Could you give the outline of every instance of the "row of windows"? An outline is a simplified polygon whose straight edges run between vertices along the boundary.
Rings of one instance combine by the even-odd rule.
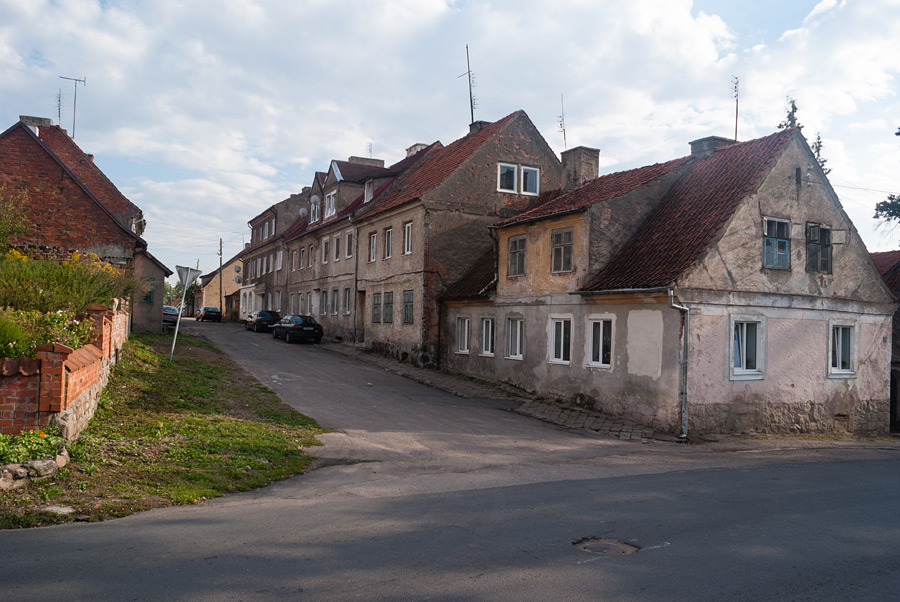
[[[372,323],[393,323],[393,318],[394,296],[392,291],[386,291],[382,293],[376,293],[373,295],[372,310]],[[407,324],[413,324],[413,306],[414,292],[411,290],[405,290],[402,294],[402,323]]]
[[[792,224],[789,219],[769,217],[763,217],[763,237],[764,241],[763,264],[765,268],[791,270],[790,258],[791,254],[791,237]],[[807,223],[805,230],[807,257],[806,272],[832,273],[832,229],[819,224]]]
[[[573,235],[572,228],[552,229],[551,236],[551,273],[558,273],[571,272],[573,268]],[[526,272],[526,263],[527,239],[526,235],[511,237],[508,242],[508,267],[507,274],[511,277],[517,277],[524,276]]]
[[[732,318],[731,351],[731,376],[732,380],[760,379],[764,377],[765,369],[765,337],[766,323],[765,318],[756,316],[737,316]],[[829,321],[828,351],[828,374],[834,378],[846,378],[855,376],[857,359],[855,342],[856,338],[856,325],[849,321]]]
[[[765,318],[736,316],[732,318],[731,353],[731,379],[737,380],[762,378],[764,373]],[[842,321],[833,321],[828,324],[830,334],[828,343],[829,375],[835,378],[854,377],[856,369],[855,323]],[[614,332],[614,318],[610,316],[592,316],[587,319],[586,327],[585,354],[587,366],[607,368],[612,366]],[[567,364],[571,362],[573,339],[573,319],[569,316],[551,316],[549,322],[547,357],[550,363]],[[506,323],[504,358],[523,360],[525,343],[525,323],[522,317],[508,317]],[[480,318],[480,356],[495,356],[495,319],[491,317]],[[462,354],[470,353],[471,317],[458,317],[456,321],[456,352]]]
[[[249,277],[251,279],[259,277],[267,273],[270,273],[275,270],[281,270],[283,266],[283,251],[280,250],[276,253],[265,256],[261,256],[250,260],[248,265]]]
[[[588,317],[586,325],[586,365],[593,367],[611,368],[613,351],[613,316],[596,315]],[[568,365],[571,361],[571,352],[573,339],[572,316],[551,316],[549,324],[548,362]],[[524,358],[525,348],[525,319],[520,317],[507,317],[506,322],[503,355],[506,359],[520,360]],[[495,356],[496,323],[494,317],[482,317],[480,321],[480,343],[479,356]],[[470,352],[471,319],[467,317],[458,317],[456,324],[456,353],[466,354]]]
[[[254,229],[254,238],[256,242],[259,242],[275,235],[275,220],[274,216],[271,220],[267,220],[261,225]]]
[[[393,228],[389,227],[384,229],[382,233],[383,245],[380,250],[382,259],[388,259],[392,257],[392,252]],[[403,236],[401,250],[402,255],[407,255],[412,253],[412,222],[407,222],[403,224]],[[369,262],[373,262],[377,260],[379,252],[378,232],[370,232],[369,237]]]

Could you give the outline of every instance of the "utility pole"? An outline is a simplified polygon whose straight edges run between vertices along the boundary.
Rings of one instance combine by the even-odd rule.
[[[223,281],[224,275],[222,270],[223,266],[222,262],[223,260],[223,255],[222,240],[220,237],[220,244],[218,254],[220,262],[219,277],[219,285],[220,301],[219,308],[223,315],[225,313],[225,309],[223,291]]]

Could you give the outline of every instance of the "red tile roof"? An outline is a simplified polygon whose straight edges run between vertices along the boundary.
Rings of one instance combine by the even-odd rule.
[[[141,210],[122,194],[118,189],[94,163],[92,159],[82,151],[60,126],[39,127],[39,138],[79,179],[124,225],[131,226],[131,219],[138,219],[142,214]]]
[[[662,200],[656,209],[615,257],[581,289],[585,292],[653,288],[672,285],[680,275],[697,262],[712,242],[718,238],[740,202],[760,185],[765,174],[791,140],[800,134],[798,128],[790,128],[762,138],[720,148],[707,157],[695,159]]]
[[[517,111],[496,122],[486,125],[476,132],[459,139],[447,146],[433,152],[430,157],[411,173],[404,183],[395,189],[383,200],[363,210],[358,217],[375,215],[403,205],[423,196],[440,184],[448,177],[467,159],[485,143],[508,124],[522,116],[527,117],[523,111]]]
[[[875,265],[888,287],[897,294],[900,294],[900,250],[884,252],[872,252],[870,255]]]
[[[691,157],[684,157],[664,163],[605,175],[590,181],[577,188],[563,194],[559,194],[548,202],[538,202],[530,209],[518,215],[495,224],[496,227],[503,227],[523,222],[535,220],[586,209],[594,204],[612,199],[632,191],[664,175],[688,162]]]

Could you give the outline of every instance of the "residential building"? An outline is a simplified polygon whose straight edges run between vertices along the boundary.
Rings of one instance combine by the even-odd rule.
[[[900,404],[897,399],[900,395],[900,355],[900,312],[895,311],[892,321],[891,354],[889,375],[890,379],[890,427],[892,431],[900,431]],[[896,296],[900,296],[900,250],[884,252],[874,252],[870,254],[879,272],[887,285]]]
[[[19,121],[0,135],[0,184],[4,184],[7,195],[23,194],[31,228],[28,233],[14,241],[17,247],[35,257],[68,260],[74,252],[91,253],[119,268],[130,270],[150,283],[150,290],[139,299],[132,299],[132,329],[157,333],[162,330],[163,280],[172,272],[147,252],[147,244],[140,236],[145,224],[142,212],[121,193],[93,162],[93,157],[84,153],[66,133],[50,119],[22,116]]]
[[[237,320],[240,309],[240,300],[239,293],[243,280],[243,259],[244,249],[237,254],[223,263],[221,267],[199,277],[200,281],[199,299],[194,302],[196,310],[204,306],[210,306],[219,308],[225,320]]]
[[[579,147],[563,154],[565,192],[493,226],[497,247],[444,295],[442,367],[499,379],[673,433],[786,432],[884,434],[889,422],[887,363],[895,298],[881,280],[865,247],[798,128],[742,143],[714,137],[691,142],[691,155],[648,167],[597,177],[598,151]]]

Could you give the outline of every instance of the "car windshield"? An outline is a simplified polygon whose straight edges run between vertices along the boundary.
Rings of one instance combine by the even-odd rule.
[[[307,325],[316,325],[317,321],[313,317],[307,316],[296,316],[295,322]]]
[[[263,317],[270,317],[276,319],[280,319],[281,317],[279,313],[277,312],[272,311],[268,312],[259,314]]]

